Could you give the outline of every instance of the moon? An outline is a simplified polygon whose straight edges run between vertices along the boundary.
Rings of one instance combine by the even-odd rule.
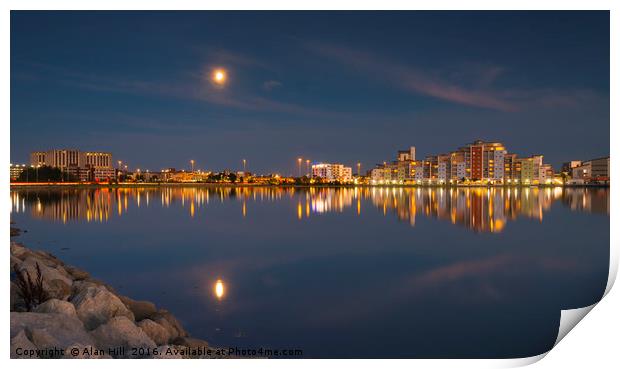
[[[221,68],[219,68],[212,71],[212,80],[215,84],[219,85],[223,85],[226,83],[227,77],[227,71]]]

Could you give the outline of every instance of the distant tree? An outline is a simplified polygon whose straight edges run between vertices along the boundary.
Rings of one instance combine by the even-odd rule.
[[[234,173],[230,173],[228,176],[228,178],[231,183],[235,183],[237,179],[237,175]]]
[[[25,169],[20,175],[17,180],[21,182],[56,182],[65,181],[69,182],[74,181],[78,181],[76,177],[70,174],[63,171],[59,168],[48,166],[41,166],[43,167],[36,168],[30,167]]]

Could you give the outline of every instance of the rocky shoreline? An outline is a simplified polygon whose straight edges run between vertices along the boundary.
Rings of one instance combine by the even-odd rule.
[[[42,251],[34,251],[16,242],[11,241],[10,250],[11,254],[10,317],[11,358],[223,358],[228,356],[225,350],[211,347],[206,341],[190,337],[177,319],[165,309],[159,309],[151,302],[139,301],[120,295],[109,285],[93,278],[87,272],[66,264],[52,254]],[[29,307],[16,275],[29,276],[34,281],[39,274],[45,295],[45,301]]]

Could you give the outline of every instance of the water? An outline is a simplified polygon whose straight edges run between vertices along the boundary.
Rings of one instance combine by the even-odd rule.
[[[561,310],[586,306],[600,300],[607,281],[609,258],[609,189],[484,189],[373,188],[307,189],[203,187],[164,187],[160,188],[90,189],[11,189],[11,219],[28,232],[15,239],[35,249],[44,249],[106,281],[131,298],[149,300],[174,313],[193,336],[206,339],[218,347],[301,349],[304,357],[450,358],[457,357],[500,358],[536,355],[551,348],[557,335]]]

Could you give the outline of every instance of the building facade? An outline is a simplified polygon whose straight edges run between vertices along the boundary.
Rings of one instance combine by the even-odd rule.
[[[591,183],[595,182],[602,183],[608,183],[610,179],[610,157],[601,157],[603,158],[592,159],[581,163],[580,165],[573,168],[572,175],[573,180],[585,183]]]
[[[82,152],[76,149],[54,149],[46,151],[35,151],[30,153],[30,164],[33,166],[48,166],[61,169],[65,173],[72,175],[81,181],[100,181],[114,179],[115,175],[115,171],[113,167],[112,154],[108,152]]]
[[[336,163],[321,163],[317,164],[312,164],[312,173],[313,177],[320,178],[324,180],[331,181],[335,181],[348,182],[352,181],[352,168]]]

